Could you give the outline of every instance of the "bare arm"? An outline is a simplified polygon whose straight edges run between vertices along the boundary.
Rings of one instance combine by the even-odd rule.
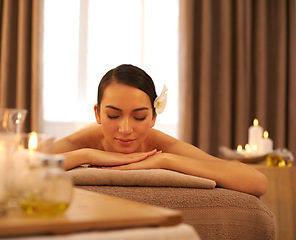
[[[89,129],[85,129],[81,131],[77,132],[54,143],[53,149],[53,153],[63,153],[66,157],[66,161],[64,167],[65,171],[74,168],[83,164],[88,164],[101,167],[104,166],[116,166],[124,164],[127,164],[143,160],[157,153],[156,150],[145,152],[127,154],[108,152],[98,149],[100,145],[96,145],[97,142],[94,136],[98,134],[95,130],[97,128],[93,128]]]
[[[168,154],[164,156],[163,166],[165,169],[169,169],[181,172],[188,174],[202,177],[210,179],[216,181],[217,185],[224,188],[231,189],[255,195],[260,196],[264,195],[267,190],[267,180],[265,176],[251,167],[245,164],[243,164],[237,161],[230,161],[219,159],[209,159],[205,160],[180,156],[180,155]]]
[[[179,141],[176,144],[171,146],[171,150],[168,151],[175,155],[167,157],[171,160],[165,161],[169,164],[168,168],[171,169],[194,175],[212,179],[216,181],[217,185],[223,187],[253,194],[259,196],[263,195],[267,190],[267,178],[263,174],[251,167],[238,161],[232,161],[220,159],[212,156],[189,144]],[[184,162],[177,156],[181,155],[185,156]]]
[[[66,161],[64,167],[65,170],[68,170],[74,168],[83,164],[89,164],[95,166],[101,167],[106,166],[117,166],[137,162],[145,159],[152,155],[156,154],[156,150],[148,152],[134,153],[130,154],[126,154],[107,152],[99,150],[94,149],[84,148],[85,149],[80,149],[73,151],[63,153],[66,157]]]
[[[252,194],[258,196],[262,196],[267,190],[267,180],[264,175],[248,165],[235,161],[223,160],[212,156],[189,144],[179,141],[177,141],[164,150],[167,153],[157,154],[148,158],[143,161],[122,166],[115,167],[115,169],[144,169],[159,168],[172,170],[196,176],[207,178],[216,181],[217,185],[224,188],[231,189]]]
[[[158,131],[154,131],[150,137],[151,141],[147,140],[150,149],[156,148],[164,153],[156,154],[156,150],[139,153],[126,154],[106,152],[90,145],[94,140],[89,132],[82,131],[74,134],[64,139],[57,141],[54,145],[54,153],[65,153],[66,158],[65,170],[87,163],[98,166],[112,167],[116,169],[145,169],[160,168],[172,170],[196,176],[207,178],[216,181],[218,186],[243,192],[249,193],[254,195],[261,196],[267,191],[267,180],[265,176],[256,170],[249,166],[236,161],[229,161],[220,159],[212,156],[191,145],[173,138]]]

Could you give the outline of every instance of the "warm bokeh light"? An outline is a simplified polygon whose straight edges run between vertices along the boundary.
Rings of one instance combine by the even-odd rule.
[[[237,151],[240,152],[242,151],[242,145],[238,145],[237,147]]]
[[[269,137],[268,131],[264,131],[263,135],[265,140],[266,139]]]
[[[257,120],[256,117],[253,121],[253,125],[256,126],[260,125],[259,124],[258,118]]]
[[[249,144],[247,144],[245,145],[245,149],[249,154],[251,151],[251,149]]]
[[[33,131],[33,133],[32,131],[29,135],[29,141],[28,146],[29,150],[33,150],[37,149],[38,144],[38,140],[37,133]]]

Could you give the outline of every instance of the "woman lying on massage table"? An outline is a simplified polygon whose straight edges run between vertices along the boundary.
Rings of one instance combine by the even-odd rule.
[[[194,146],[169,136],[162,132],[152,128],[155,123],[157,115],[163,111],[166,103],[166,89],[157,97],[153,81],[149,75],[140,68],[130,65],[121,65],[109,71],[104,75],[99,85],[97,103],[94,107],[95,116],[98,125],[81,130],[54,143],[54,153],[64,153],[66,157],[65,169],[67,170],[83,164],[89,164],[110,169],[130,170],[135,169],[167,169],[216,181],[217,186],[261,196],[267,191],[267,181],[265,176],[251,167],[237,161],[230,161],[219,159],[204,152]]]

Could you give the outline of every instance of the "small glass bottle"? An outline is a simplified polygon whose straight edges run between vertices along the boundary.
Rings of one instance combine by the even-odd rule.
[[[290,167],[293,165],[294,157],[292,153],[293,152],[291,152],[285,148],[281,148],[277,149],[271,154],[267,156],[266,161],[267,166],[284,167]]]
[[[267,166],[281,167],[285,167],[286,166],[286,162],[284,160],[281,155],[271,154],[267,156],[266,161]]]
[[[73,189],[73,185],[72,181],[62,168],[65,160],[65,156],[60,154],[55,154],[51,155],[45,155],[33,164],[30,167],[28,172],[23,178],[20,190],[19,203],[21,208],[28,214],[35,215],[50,216],[62,213],[68,208],[72,199]]]

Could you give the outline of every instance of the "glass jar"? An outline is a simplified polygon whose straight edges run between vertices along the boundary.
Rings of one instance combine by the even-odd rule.
[[[5,133],[19,133],[20,131],[21,126],[25,119],[28,111],[25,109],[5,108],[0,108],[0,132]]]
[[[47,216],[56,215],[64,212],[69,206],[72,198],[73,190],[73,185],[72,181],[62,168],[65,160],[65,156],[60,154],[53,154],[51,155],[43,155],[33,164],[29,168],[28,172],[23,177],[18,199],[20,206],[27,214]]]
[[[294,157],[292,153],[293,152],[291,152],[285,148],[279,148],[274,151],[269,155],[267,156],[266,161],[267,166],[282,167],[290,167],[293,165]]]
[[[9,183],[11,179],[11,172],[13,172],[13,165],[11,164],[13,161],[12,157],[16,150],[18,146],[19,141],[19,137],[17,134],[11,133],[4,133],[0,132],[0,217],[6,214],[6,213],[8,209],[8,204],[11,194],[11,190],[10,186],[11,186]]]

